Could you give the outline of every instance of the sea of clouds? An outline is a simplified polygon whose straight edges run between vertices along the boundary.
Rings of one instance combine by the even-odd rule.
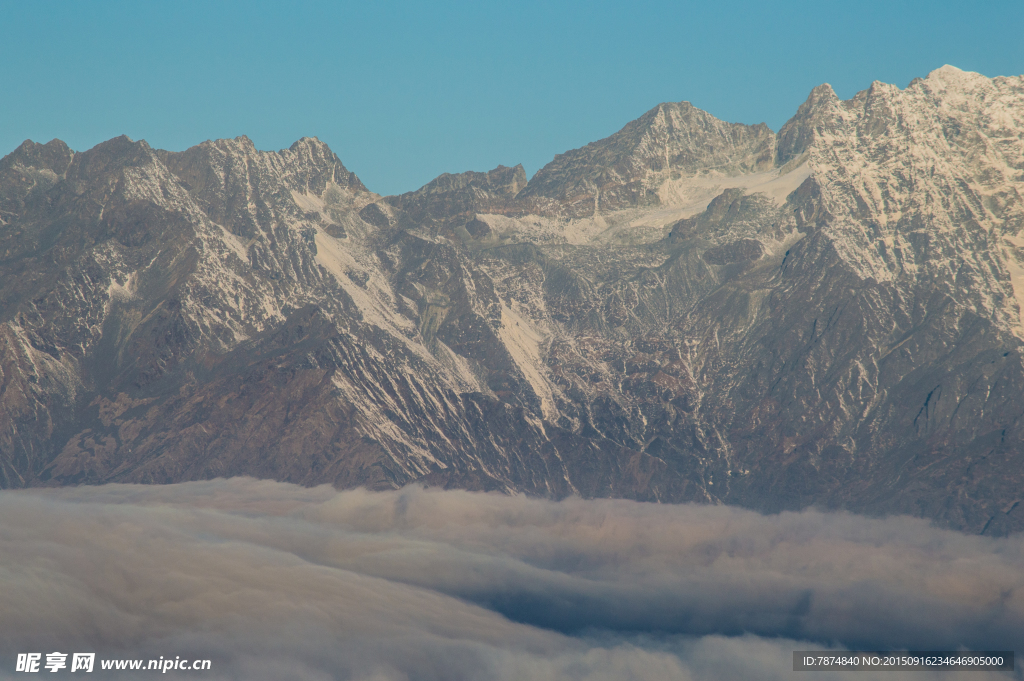
[[[938,529],[923,520],[901,517],[881,519],[811,511],[767,516],[733,507],[647,504],[618,500],[546,500],[413,487],[393,492],[339,491],[240,478],[162,486],[122,485],[0,492],[0,678],[21,678],[13,661],[20,652],[97,652],[97,658],[199,658],[212,660],[211,672],[167,672],[173,677],[256,680],[613,680],[846,678],[850,673],[792,672],[792,651],[809,649],[1024,650],[1024,536],[987,538]],[[857,673],[856,680],[978,678],[977,673]],[[985,674],[985,679],[1022,678],[1019,672]],[[109,678],[130,678],[129,672],[109,672]],[[88,678],[108,678],[98,667]]]

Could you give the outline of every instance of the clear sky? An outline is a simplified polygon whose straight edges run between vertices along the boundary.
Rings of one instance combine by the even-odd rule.
[[[724,120],[781,127],[816,84],[829,81],[843,99],[879,80],[901,86],[946,63],[991,76],[1024,74],[1024,1],[948,2],[942,0],[877,2],[702,0],[455,2],[247,2],[211,1],[138,2],[0,1],[0,156],[29,138],[43,143],[57,136],[78,151],[120,134],[178,151],[207,139],[248,135],[260,149],[283,149],[302,136],[319,136],[372,191],[387,194],[413,190],[439,174],[522,163],[531,175],[556,154],[609,135],[660,102],[686,100]]]

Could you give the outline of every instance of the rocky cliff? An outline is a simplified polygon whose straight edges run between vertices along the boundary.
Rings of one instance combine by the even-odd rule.
[[[1024,325],[1024,78],[991,78],[944,67],[902,89],[879,83],[846,102],[821,85],[781,130],[724,123],[686,103],[660,105],[609,138],[558,156],[528,182],[522,166],[440,177],[416,192],[390,198],[371,193],[322,142],[307,138],[280,152],[258,151],[248,139],[218,140],[175,154],[121,137],[76,154],[59,141],[24,144],[0,162],[0,486],[9,487],[126,481],[158,483],[242,474],[310,484],[388,488],[412,482],[562,497],[569,494],[739,504],[772,511],[816,505],[872,513],[911,513],[970,531],[992,534],[1024,529],[1020,490],[1024,465]]]

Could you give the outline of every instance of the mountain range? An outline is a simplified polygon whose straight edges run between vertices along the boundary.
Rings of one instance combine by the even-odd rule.
[[[877,82],[845,102],[827,85],[818,86],[781,130],[723,122],[685,102],[661,104],[609,137],[560,155],[529,179],[521,166],[440,176],[415,192],[383,197],[368,189],[323,142],[308,137],[279,152],[260,151],[244,136],[170,153],[122,136],[76,153],[62,142],[25,143],[0,161],[0,486],[8,488],[117,482],[163,483],[241,475],[300,483],[388,489],[411,483],[546,496],[621,497],[648,501],[728,503],[771,512],[813,506],[872,514],[906,513],[969,532],[1003,535],[1024,527],[1024,77],[989,78],[946,66],[902,88]]]

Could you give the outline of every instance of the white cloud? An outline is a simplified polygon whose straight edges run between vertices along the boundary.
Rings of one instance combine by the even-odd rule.
[[[383,493],[310,489],[248,478],[162,486],[109,486],[0,492],[0,678],[13,674],[15,652],[96,651],[99,658],[179,656],[214,660],[209,679],[659,679],[792,678],[792,650],[831,647],[1015,649],[1024,637],[1024,538],[995,539],[957,534],[911,518],[868,519],[847,514],[808,512],[768,516],[730,507],[653,505],[624,501],[571,499],[562,502],[415,488]]]

